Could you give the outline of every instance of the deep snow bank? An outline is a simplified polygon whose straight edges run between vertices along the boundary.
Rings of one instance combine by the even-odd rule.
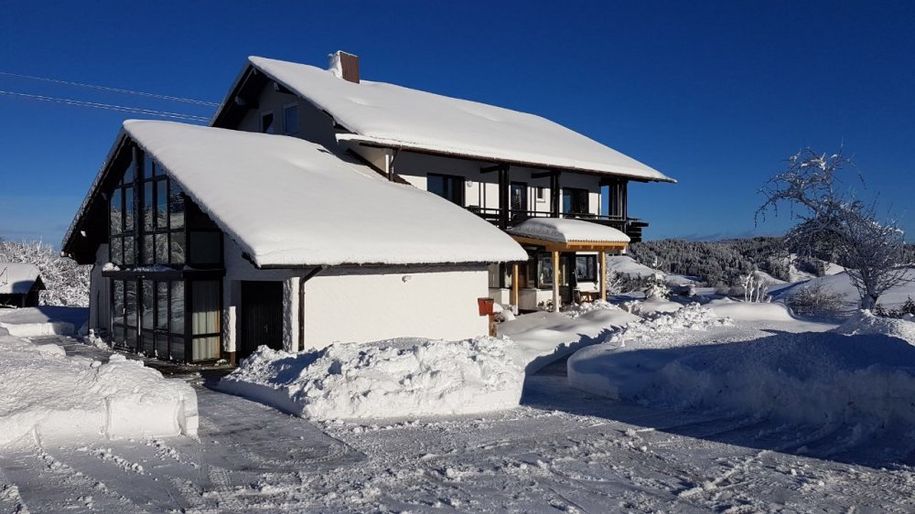
[[[79,307],[42,306],[16,309],[0,309],[0,328],[6,329],[10,335],[21,337],[35,337],[55,335],[72,335],[88,318],[88,309]]]
[[[106,364],[82,357],[67,357],[63,349],[55,344],[37,345],[14,336],[0,336],[0,445],[10,443],[33,431],[42,441],[73,442],[102,438],[120,438],[154,436],[196,435],[198,422],[196,395],[193,389],[184,381],[164,379],[158,371],[144,367],[140,361],[129,361],[117,354]]]
[[[874,427],[897,423],[915,427],[915,412],[910,404],[915,392],[915,348],[902,340],[879,334],[847,336],[831,333],[786,333],[750,341],[691,346],[646,348],[622,348],[608,344],[586,348],[574,354],[567,364],[571,386],[596,394],[639,403],[659,405],[681,409],[694,408],[727,409],[753,416],[763,416],[804,423],[850,423]]]
[[[769,303],[747,302],[735,301],[727,298],[713,300],[704,306],[709,308],[718,316],[731,318],[736,321],[794,321],[794,319],[784,305],[779,303]]]
[[[519,404],[524,377],[523,367],[506,356],[505,349],[512,342],[486,337],[471,340],[449,341],[418,339],[389,340],[372,343],[338,343],[319,351],[294,353],[273,350],[262,346],[235,371],[220,381],[218,389],[264,402],[291,413],[315,419],[391,418],[467,414],[509,409]]]
[[[895,337],[906,341],[910,344],[915,345],[915,322],[901,319],[888,318],[875,316],[869,311],[858,311],[841,325],[834,330],[839,334],[851,335],[882,334],[892,337]]]
[[[514,320],[502,323],[498,329],[499,335],[510,338],[514,344],[507,346],[506,351],[510,358],[530,372],[534,372],[546,365],[564,357],[585,346],[602,342],[612,333],[630,323],[637,322],[640,318],[606,302],[595,302],[590,304],[583,305],[564,313],[540,312],[523,315]]]

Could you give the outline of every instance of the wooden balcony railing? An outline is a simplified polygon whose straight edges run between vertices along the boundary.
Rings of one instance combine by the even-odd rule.
[[[561,218],[578,219],[612,227],[622,231],[628,235],[634,243],[642,240],[642,229],[648,226],[647,222],[637,218],[577,212],[578,213],[560,213]],[[537,217],[552,217],[552,213],[548,211],[534,211],[513,209],[509,211],[509,227],[520,223],[527,219]],[[475,206],[468,206],[467,209],[494,224],[498,225],[501,219],[502,211],[497,208],[486,208]]]

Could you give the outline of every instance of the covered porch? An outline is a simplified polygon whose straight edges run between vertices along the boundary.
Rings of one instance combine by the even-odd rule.
[[[555,218],[531,218],[508,230],[509,234],[526,249],[531,257],[527,263],[513,263],[510,274],[509,304],[523,310],[532,310],[547,305],[549,309],[558,312],[564,304],[607,298],[606,257],[608,253],[614,255],[624,252],[628,246],[630,239],[626,234],[614,228],[580,220]],[[528,298],[522,299],[522,287],[528,295],[533,294],[533,302]]]

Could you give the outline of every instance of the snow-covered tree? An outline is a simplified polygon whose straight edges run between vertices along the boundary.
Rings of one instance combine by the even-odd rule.
[[[89,270],[87,266],[81,266],[71,259],[61,256],[50,246],[39,241],[21,242],[0,240],[0,262],[26,263],[35,265],[39,268],[42,279],[47,289],[40,293],[40,303],[43,305],[88,306],[89,298]]]
[[[670,287],[666,283],[663,276],[659,274],[654,274],[647,278],[645,289],[643,289],[646,299],[653,299],[660,300],[669,298],[671,293]]]
[[[773,176],[762,190],[766,200],[756,213],[757,223],[770,211],[777,214],[779,205],[789,204],[792,218],[798,222],[785,237],[788,248],[801,256],[818,258],[843,265],[861,298],[860,306],[864,309],[873,309],[881,295],[890,288],[906,281],[904,262],[904,234],[893,221],[878,222],[874,207],[866,205],[849,193],[840,193],[837,175],[852,162],[840,152],[832,155],[820,154],[810,149],[804,149],[789,158],[787,168]]]
[[[768,290],[768,283],[760,277],[757,272],[752,272],[741,278],[741,283],[744,293],[744,301],[749,302],[763,303],[769,301]]]

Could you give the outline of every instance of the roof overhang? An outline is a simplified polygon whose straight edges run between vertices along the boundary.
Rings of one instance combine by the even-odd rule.
[[[352,133],[340,133],[335,136],[339,144],[352,144],[380,148],[388,148],[432,155],[465,159],[528,167],[529,168],[564,171],[607,177],[617,176],[640,182],[654,182],[677,183],[676,179],[668,177],[653,179],[638,176],[623,169],[611,173],[573,166],[557,166],[549,163],[509,159],[497,156],[454,151],[443,148],[438,148],[428,145],[422,145],[385,138],[380,138]]]

